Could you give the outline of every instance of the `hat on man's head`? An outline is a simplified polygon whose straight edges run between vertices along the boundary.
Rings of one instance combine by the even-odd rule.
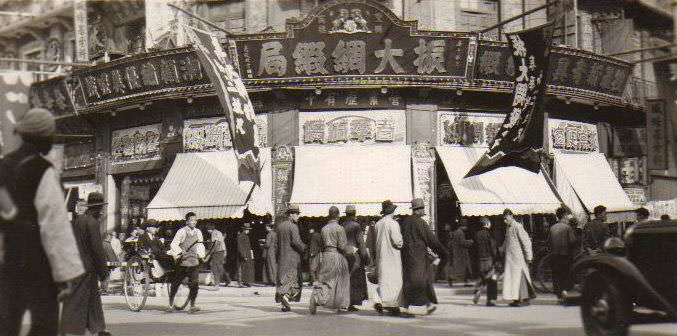
[[[95,206],[99,206],[107,204],[104,200],[103,194],[99,192],[93,192],[88,195],[87,202],[86,206],[89,207]]]
[[[41,108],[32,108],[19,120],[17,122],[15,128],[16,132],[23,135],[34,137],[49,138],[53,136],[56,130],[56,126],[54,116],[48,110]]]
[[[415,210],[423,208],[425,208],[425,204],[423,199],[421,198],[416,198],[412,200],[412,205],[411,209]]]
[[[153,219],[148,219],[144,224],[144,228],[147,229],[153,227],[157,228],[159,223],[157,220]]]
[[[288,214],[295,213],[299,214],[300,213],[300,209],[298,205],[299,204],[289,204],[287,209],[286,212]]]
[[[356,209],[355,205],[354,205],[350,204],[352,205],[347,205],[345,209],[345,213],[348,214],[354,214],[356,213]]]
[[[387,200],[382,202],[382,209],[381,214],[384,215],[392,214],[395,210],[398,207],[389,200]]]

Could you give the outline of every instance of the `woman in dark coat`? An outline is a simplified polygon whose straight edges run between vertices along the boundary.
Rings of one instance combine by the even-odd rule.
[[[253,253],[248,235],[249,231],[249,224],[245,224],[240,230],[237,236],[237,241],[239,268],[238,281],[240,282],[240,286],[249,287],[252,282],[254,282],[254,270]]]
[[[425,214],[424,203],[422,199],[414,199],[412,203],[413,214],[404,220],[401,230],[404,243],[402,250],[403,277],[404,281],[403,286],[403,301],[405,307],[409,307],[410,311],[414,310],[412,306],[422,307],[426,307],[427,313],[431,313],[436,309],[430,304],[434,303],[437,304],[437,300],[433,285],[434,279],[434,274],[432,262],[428,250],[434,251],[439,257],[445,257],[447,253],[446,251],[432,232],[423,218],[420,218]]]

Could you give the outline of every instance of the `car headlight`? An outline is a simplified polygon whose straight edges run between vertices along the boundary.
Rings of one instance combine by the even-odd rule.
[[[621,239],[616,237],[612,237],[607,239],[604,243],[603,248],[605,252],[616,255],[625,255],[626,247],[625,242]]]

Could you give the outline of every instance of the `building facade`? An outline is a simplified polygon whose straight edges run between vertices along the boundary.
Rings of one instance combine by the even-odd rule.
[[[256,110],[259,145],[270,149],[269,190],[260,198],[276,213],[290,202],[300,204],[307,216],[322,216],[331,204],[357,203],[359,214],[377,216],[382,199],[392,199],[405,214],[411,197],[423,197],[433,226],[439,230],[462,216],[496,215],[506,207],[518,208],[521,215],[551,213],[560,201],[546,190],[554,189],[573,207],[589,213],[599,200],[582,194],[595,194],[594,190],[579,190],[586,182],[575,169],[578,153],[593,153],[603,179],[614,175],[614,191],[625,189],[625,193],[608,197],[617,201],[618,220],[623,220],[628,195],[638,205],[655,195],[668,198],[677,188],[657,189],[675,179],[675,160],[665,131],[665,170],[656,170],[647,141],[646,107],[661,98],[648,88],[653,75],[648,64],[632,65],[630,55],[625,60],[602,55],[645,46],[665,32],[645,23],[660,21],[670,30],[671,20],[642,1],[628,3],[620,1],[578,1],[556,33],[560,45],[552,50],[546,100],[548,175],[519,176],[521,183],[510,184],[507,175],[490,176],[466,186],[458,174],[486,147],[501,124],[511,100],[513,67],[507,45],[498,34],[544,24],[549,12],[544,10],[480,36],[472,32],[538,6],[534,1],[355,0],[351,1],[247,1],[200,2],[172,1],[224,28],[223,44],[238,67]],[[59,115],[59,130],[67,134],[92,134],[92,141],[65,144],[63,179],[68,188],[103,188],[109,203],[108,225],[125,229],[153,216],[147,209],[178,169],[172,171],[177,155],[228,151],[231,147],[227,124],[210,84],[191,49],[185,46],[179,24],[202,24],[166,6],[166,2],[64,2],[56,10],[62,20],[38,29],[30,18],[11,23],[18,28],[0,31],[2,51],[12,57],[31,57],[27,45],[41,45],[40,57],[46,57],[51,30],[61,31],[60,60],[97,62],[96,66],[62,69],[67,75],[45,80],[33,86],[31,104],[49,107]],[[619,29],[633,31],[633,45],[621,46],[606,39]],[[666,113],[663,127],[673,127],[676,118]],[[541,187],[531,194],[523,189],[532,182]],[[26,65],[6,63],[8,67],[28,69]],[[19,4],[10,1],[3,4],[7,9]],[[237,210],[225,217],[245,216]],[[633,17],[624,13],[647,13]]]

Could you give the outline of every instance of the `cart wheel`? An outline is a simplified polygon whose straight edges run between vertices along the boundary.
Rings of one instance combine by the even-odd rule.
[[[188,279],[184,279],[180,284],[176,294],[174,298],[174,308],[178,310],[183,310],[188,305],[189,301],[189,294]],[[168,294],[168,298],[171,291],[171,285],[169,282],[167,286]]]
[[[138,312],[144,308],[149,293],[150,283],[149,265],[145,261],[138,257],[132,257],[127,263],[127,267],[124,268],[124,283],[123,285],[126,303],[131,311]]]
[[[552,272],[550,259],[552,255],[548,254],[541,258],[537,265],[535,277],[536,276],[537,281],[535,282],[536,286],[535,285],[536,289],[543,293],[553,293],[554,291],[552,279]]]

